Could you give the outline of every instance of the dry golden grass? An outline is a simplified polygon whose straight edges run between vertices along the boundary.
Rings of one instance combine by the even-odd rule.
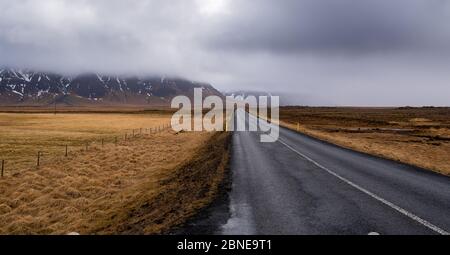
[[[65,146],[69,145],[69,153],[84,148],[86,143],[92,143],[101,144],[102,139],[109,144],[114,141],[117,135],[119,140],[124,139],[125,133],[131,134],[134,128],[137,134],[139,128],[149,128],[159,126],[170,123],[170,115],[166,114],[142,113],[138,114],[124,113],[105,113],[101,114],[93,113],[59,113],[55,115],[48,113],[0,113],[0,160],[6,160],[6,174],[13,174],[25,168],[30,168],[36,165],[36,156],[38,151],[42,151],[43,155],[42,160],[44,164],[53,160],[53,157],[60,156],[65,154]]]
[[[66,158],[62,157],[52,162],[47,162],[38,169],[28,169],[6,177],[0,180],[0,234],[63,234],[74,231],[83,234],[123,234],[151,234],[164,232],[181,223],[202,207],[212,201],[226,170],[228,135],[224,133],[175,132],[167,130],[161,133],[146,135],[126,141],[121,141],[118,146],[110,144],[103,148],[97,145],[88,151],[77,151]],[[108,128],[119,131],[132,126],[126,116],[108,116]],[[53,130],[57,136],[62,124],[53,121],[42,129],[43,133]],[[66,118],[84,120],[93,118],[98,120],[99,116],[60,116],[61,120]],[[147,117],[135,119],[134,124],[147,124]],[[91,122],[78,123],[78,128],[85,127],[87,134]],[[24,116],[24,121],[33,122],[36,118],[29,119]],[[49,116],[43,116],[38,120],[53,119]],[[71,132],[78,133],[69,126],[65,126]],[[101,133],[98,128],[93,134]]]
[[[339,145],[356,150],[406,163],[449,175],[450,171],[450,108],[344,108],[284,107],[280,109],[281,125]]]
[[[56,110],[57,113],[130,113],[149,112],[166,114],[175,112],[176,110],[171,108],[167,106],[137,106],[129,105],[111,106],[107,105],[83,106],[73,106],[59,105],[58,103]],[[39,106],[8,106],[0,105],[0,112],[5,113],[54,113],[55,109],[53,105]]]
[[[204,133],[210,138],[195,150],[191,150],[191,157],[177,167],[166,173],[159,181],[154,193],[146,193],[141,190],[148,190],[149,185],[153,188],[153,184],[148,182],[134,189],[129,193],[135,195],[135,199],[128,199],[127,203],[116,210],[109,210],[109,214],[93,228],[93,232],[104,234],[147,234],[164,233],[183,223],[195,214],[198,210],[211,203],[218,193],[228,171],[228,160],[229,154],[228,147],[231,135],[225,132],[219,133]]]
[[[0,179],[0,234],[63,234],[74,231],[84,234],[145,234],[162,233],[183,222],[201,208],[212,201],[224,176],[228,157],[227,146],[227,133],[217,133],[181,132],[177,134],[167,129],[159,133],[148,133],[146,128],[157,127],[169,123],[171,114],[159,111],[106,113],[60,113],[56,115],[48,113],[0,113],[0,159],[6,159],[5,177]],[[36,151],[44,151],[40,168],[36,167]],[[143,128],[143,134],[130,139],[133,129],[138,133],[138,128]],[[65,144],[69,144],[69,156],[65,157]],[[90,142],[88,151],[84,150],[86,142]],[[124,134],[128,133],[128,140],[124,141]],[[101,139],[105,140],[105,146],[101,146]],[[118,145],[113,144],[118,135]]]

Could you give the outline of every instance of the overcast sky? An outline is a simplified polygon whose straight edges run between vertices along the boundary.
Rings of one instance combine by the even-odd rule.
[[[167,75],[209,82],[222,91],[249,90],[280,92],[296,99],[296,104],[342,105],[450,105],[450,1],[444,0],[191,0],[0,0],[0,66],[7,66],[70,73],[93,71],[107,73]]]

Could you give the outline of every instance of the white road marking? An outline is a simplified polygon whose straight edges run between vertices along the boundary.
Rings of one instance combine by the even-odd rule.
[[[450,233],[438,227],[427,221],[404,209],[390,202],[367,190],[345,178],[341,176],[327,168],[300,152],[295,149],[280,139],[277,141],[284,145],[291,150],[312,163],[323,170],[334,176],[342,181],[364,193],[395,210],[415,221],[436,232],[442,235],[449,235]]]

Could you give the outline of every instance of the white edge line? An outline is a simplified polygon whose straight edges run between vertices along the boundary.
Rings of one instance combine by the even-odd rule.
[[[343,177],[323,166],[307,156],[298,151],[280,139],[278,139],[278,143],[279,142],[287,147],[291,150],[320,168],[344,182],[353,187],[375,199],[384,204],[406,216],[415,221],[436,232],[442,235],[450,235],[450,233],[436,226],[431,223],[408,211],[392,203],[365,189],[358,185]]]

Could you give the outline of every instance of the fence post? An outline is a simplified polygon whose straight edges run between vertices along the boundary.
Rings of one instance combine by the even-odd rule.
[[[41,153],[42,152],[38,151],[37,158],[37,164],[38,168],[40,165],[40,159]]]
[[[5,176],[4,175],[4,161],[6,160],[2,160],[1,167],[1,177]]]
[[[65,157],[69,156],[68,155],[68,145],[65,145]]]

